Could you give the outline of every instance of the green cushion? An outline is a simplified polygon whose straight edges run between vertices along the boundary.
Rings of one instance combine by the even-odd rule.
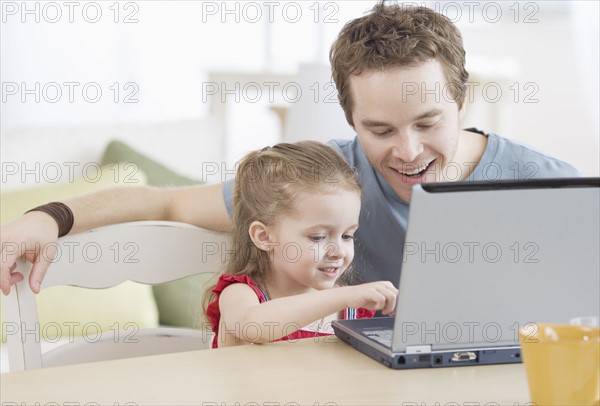
[[[158,162],[137,151],[121,141],[115,140],[109,143],[104,153],[101,161],[101,165],[120,162],[125,163],[135,163],[146,176],[148,185],[157,186],[187,186],[201,184],[203,182],[186,177],[175,172]]]
[[[200,327],[200,320],[202,313],[202,296],[207,286],[206,280],[212,275],[200,274],[163,284],[154,286],[153,290],[159,313],[159,322],[163,325],[192,328]],[[186,186],[202,184],[203,182],[180,175],[162,164],[137,151],[121,141],[115,140],[108,145],[101,162],[105,164],[120,162],[135,163],[146,176],[148,184],[156,187],[175,186]]]
[[[176,281],[154,286],[154,294],[159,310],[159,319],[161,324],[180,327],[204,329],[206,320],[203,316],[202,300],[206,289],[216,283],[215,275],[206,273],[184,278]]]

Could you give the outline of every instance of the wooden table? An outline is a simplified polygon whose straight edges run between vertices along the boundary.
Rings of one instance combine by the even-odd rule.
[[[529,401],[526,377],[522,364],[410,370],[392,370],[376,362],[333,337],[289,342],[170,354],[9,373],[0,375],[0,405],[22,404],[83,405],[90,403],[117,405],[181,405],[202,404],[206,406],[241,405],[395,405],[418,406],[427,404],[454,405],[523,405]]]

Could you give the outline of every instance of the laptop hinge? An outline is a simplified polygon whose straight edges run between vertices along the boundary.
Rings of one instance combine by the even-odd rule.
[[[431,353],[431,345],[418,345],[414,346],[407,346],[406,349],[405,353],[408,354],[414,354]]]

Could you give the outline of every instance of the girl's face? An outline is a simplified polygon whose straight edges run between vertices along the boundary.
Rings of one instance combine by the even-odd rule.
[[[361,202],[359,193],[354,191],[342,190],[325,194],[299,193],[294,201],[295,213],[280,218],[275,225],[268,228],[271,249],[272,271],[267,283],[277,291],[289,294],[298,294],[307,292],[313,289],[319,290],[331,288],[353,260],[354,252],[354,234],[357,229]]]

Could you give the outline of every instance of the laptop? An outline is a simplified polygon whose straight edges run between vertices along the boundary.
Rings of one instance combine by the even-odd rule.
[[[569,323],[570,319],[581,316],[598,316],[600,307],[600,178],[572,178],[517,181],[441,183],[414,185],[399,284],[399,292],[395,316],[366,319],[333,321],[332,326],[338,338],[386,366],[397,369],[514,363],[521,362],[518,334],[520,328],[536,329],[538,323]]]

